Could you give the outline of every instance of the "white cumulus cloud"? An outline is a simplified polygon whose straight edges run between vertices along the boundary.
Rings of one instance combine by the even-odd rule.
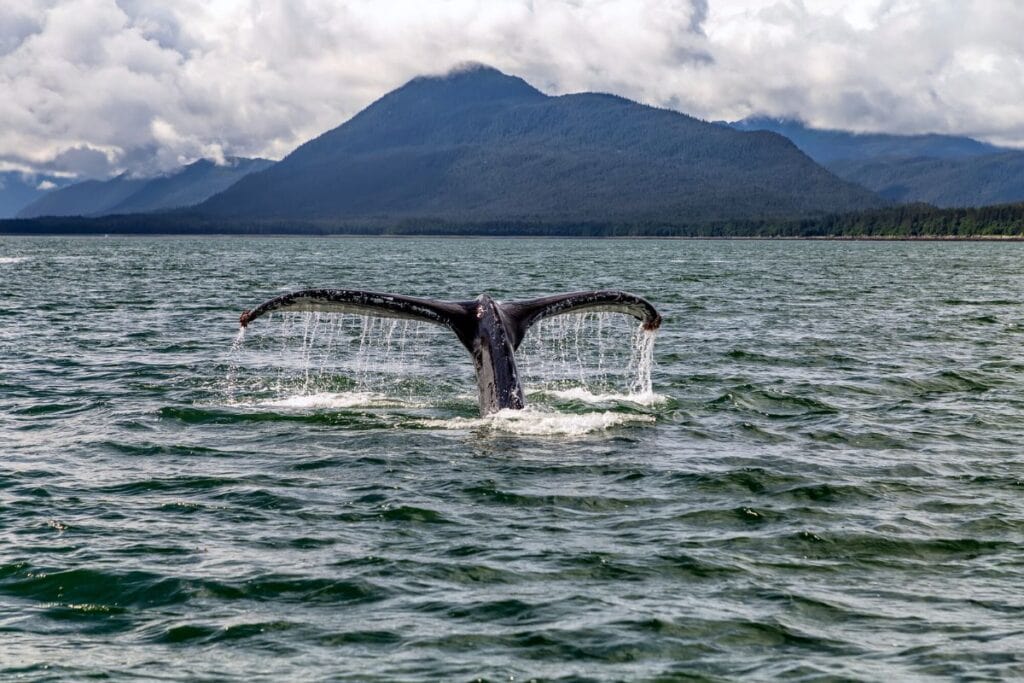
[[[234,155],[280,157],[308,138],[335,126],[390,89],[419,74],[440,72],[465,61],[479,61],[521,76],[548,93],[602,90],[711,119],[733,119],[753,114],[798,116],[818,126],[906,133],[932,131],[971,135],[1002,144],[1024,146],[1024,5],[1016,0],[591,0],[210,0],[3,0],[0,17],[0,167],[97,177],[119,172],[153,173],[203,157],[218,159]]]

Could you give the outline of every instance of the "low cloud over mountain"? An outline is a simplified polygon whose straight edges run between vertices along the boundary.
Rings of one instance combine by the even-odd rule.
[[[369,0],[182,0],[172,3],[142,0],[8,0],[0,8],[0,171],[60,172],[101,179],[125,171],[152,174],[200,159],[230,155],[280,158],[304,141],[354,114],[382,93],[423,72],[441,73],[464,61],[481,61],[522,76],[548,93],[604,91],[709,119],[735,120],[753,114],[800,117],[818,127],[903,133],[936,132],[963,134],[998,144],[1024,146],[1024,47],[1018,34],[1024,22],[1024,5],[1013,0],[867,0],[863,2],[774,0],[612,0],[585,4],[566,0],[520,0],[380,3]]]

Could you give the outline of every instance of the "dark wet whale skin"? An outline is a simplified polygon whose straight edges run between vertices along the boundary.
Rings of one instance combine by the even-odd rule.
[[[524,396],[514,355],[513,332],[501,307],[488,294],[483,294],[477,299],[476,314],[478,322],[475,335],[469,348],[475,364],[481,414],[488,414],[504,409],[522,409],[525,405]]]

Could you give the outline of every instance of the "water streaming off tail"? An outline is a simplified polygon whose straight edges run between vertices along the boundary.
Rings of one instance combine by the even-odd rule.
[[[432,387],[439,387],[449,394],[469,393],[473,389],[471,365],[456,365],[466,354],[451,332],[437,325],[401,319],[314,312],[273,313],[246,330],[243,344],[241,333],[233,346],[228,381],[228,398],[233,402],[262,402],[294,407],[328,407],[333,404],[323,396],[336,396],[335,407],[349,407],[354,397],[364,397],[366,404],[388,398],[398,401],[422,401],[430,396]],[[310,401],[304,404],[301,397],[310,397]]]
[[[401,319],[333,313],[291,312],[273,314],[239,333],[232,346],[226,391],[229,402],[305,408],[344,407],[390,403],[434,405],[452,400],[475,405],[477,392],[471,358],[449,329],[433,324]],[[530,330],[516,354],[525,391],[584,401],[606,398],[650,398],[653,333],[641,331],[633,318],[618,314],[594,313],[558,316],[540,321]]]
[[[531,328],[517,353],[521,376],[527,391],[540,391],[563,397],[585,400],[602,396],[647,400],[654,396],[652,388],[652,372],[655,332],[643,330],[632,317],[614,313],[586,313],[551,317],[540,321]]]

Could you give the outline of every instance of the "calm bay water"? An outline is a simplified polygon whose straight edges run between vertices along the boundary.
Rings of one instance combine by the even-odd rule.
[[[1006,678],[1024,675],[1024,244],[490,240],[0,238],[0,679],[62,680],[101,676],[117,679],[569,680]],[[648,297],[666,317],[654,350],[653,397],[629,394],[629,333],[598,316],[563,324],[525,350],[533,408],[521,418],[477,419],[470,361],[455,341],[415,327],[365,329],[361,320],[325,321],[312,354],[307,317],[268,321],[234,349],[238,312],[283,291],[311,286],[357,287],[445,298],[518,298],[586,288],[622,288]]]

